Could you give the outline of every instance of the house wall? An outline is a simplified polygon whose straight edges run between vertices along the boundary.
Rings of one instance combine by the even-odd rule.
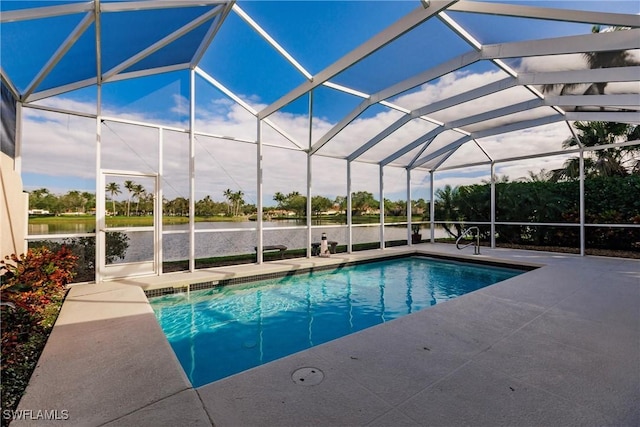
[[[26,243],[25,238],[27,234],[28,212],[28,193],[23,192],[22,180],[19,173],[15,169],[15,164],[14,160],[4,153],[0,153],[0,257],[4,257],[13,253],[20,254],[26,252]]]

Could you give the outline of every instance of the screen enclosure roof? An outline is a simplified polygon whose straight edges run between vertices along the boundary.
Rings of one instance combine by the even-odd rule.
[[[640,124],[640,4],[636,1],[299,1],[239,1],[203,0],[93,1],[3,1],[0,33],[2,81],[24,105],[42,105],[48,98],[73,97],[83,89],[178,72],[189,80],[189,71],[231,104],[265,123],[290,148],[322,156],[423,170],[490,163],[495,160],[562,151],[561,142],[572,134],[571,122],[580,121],[607,121]]]

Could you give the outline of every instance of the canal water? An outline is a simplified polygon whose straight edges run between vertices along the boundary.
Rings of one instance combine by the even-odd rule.
[[[195,222],[195,258],[227,256],[254,253],[257,242],[257,222]],[[283,245],[290,249],[301,249],[306,247],[307,231],[306,227],[298,221],[264,221],[263,245]],[[189,259],[189,224],[163,225],[162,258],[165,262]],[[153,233],[149,231],[126,232],[128,246],[124,258],[116,260],[117,263],[148,260],[153,258]],[[85,233],[90,233],[94,231],[93,225],[79,224],[56,225],[44,224],[29,224],[30,235]],[[339,246],[346,244],[348,239],[348,230],[346,225],[312,225],[312,241],[320,241],[322,233],[326,233],[328,240],[337,242]],[[354,225],[352,235],[354,244],[380,242],[380,225],[376,224]],[[407,239],[407,225],[385,225],[385,241]],[[423,240],[429,239],[430,235],[428,224],[424,224],[421,231]],[[436,229],[435,234],[436,238],[445,237],[446,233],[440,229]]]

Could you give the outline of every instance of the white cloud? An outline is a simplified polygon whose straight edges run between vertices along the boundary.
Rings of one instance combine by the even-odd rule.
[[[505,78],[506,74],[500,71],[490,71],[482,73],[472,73],[468,71],[458,71],[446,74],[434,83],[426,83],[421,86],[419,90],[400,95],[392,100],[400,106],[413,110],[417,109],[443,99],[446,99],[451,97],[496,81]]]
[[[564,55],[553,55],[523,58],[520,67],[520,72],[548,72],[559,71],[582,70],[589,68],[584,56],[581,54],[566,54]]]
[[[80,178],[95,178],[95,152],[96,140],[95,129],[96,125],[95,120],[84,118],[55,114],[33,109],[24,109],[23,143],[21,152],[22,160],[22,171],[29,173],[37,173],[54,176],[76,176]],[[44,182],[42,186],[46,186]]]
[[[558,55],[523,58],[519,70],[521,72],[548,72],[559,71],[588,70],[589,66],[585,57],[583,54],[568,54],[566,55]],[[636,94],[640,93],[640,82],[615,82],[607,84],[605,90],[605,94]],[[632,49],[625,51],[628,53],[630,62],[634,62],[640,65],[640,49]],[[567,92],[567,94],[582,94],[590,85],[584,84],[575,87]]]

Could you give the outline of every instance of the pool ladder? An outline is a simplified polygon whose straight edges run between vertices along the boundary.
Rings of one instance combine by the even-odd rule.
[[[459,251],[469,246],[474,245],[474,255],[480,255],[480,246],[479,242],[480,236],[479,228],[475,226],[465,229],[456,241],[456,247]],[[459,245],[461,240],[471,234],[475,229],[476,234],[476,238],[472,241],[461,247]]]

